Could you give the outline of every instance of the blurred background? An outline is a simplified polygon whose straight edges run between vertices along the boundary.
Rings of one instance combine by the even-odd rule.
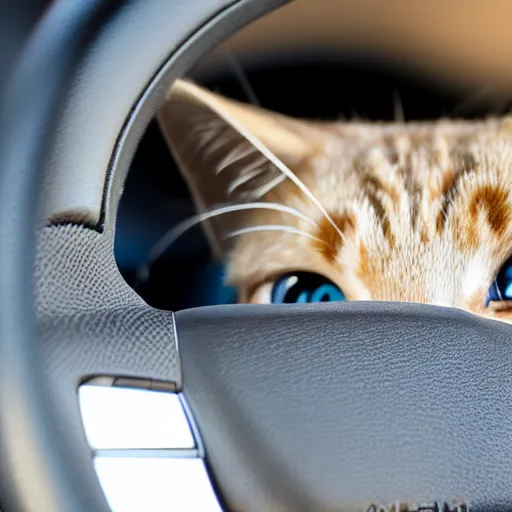
[[[511,0],[431,0],[424,2],[405,0],[296,0],[251,24],[200,60],[189,73],[189,77],[209,88],[236,99],[255,103],[288,115],[325,120],[344,119],[393,120],[401,110],[406,121],[434,119],[441,117],[475,118],[507,113],[512,105],[512,33],[510,27],[512,4]],[[120,270],[128,283],[134,286],[137,269],[146,262],[149,251],[165,232],[195,212],[189,195],[155,123],[150,123],[132,164],[118,215],[115,254]],[[138,287],[138,292],[152,305],[165,309],[179,309],[194,306],[234,301],[233,292],[221,286],[222,267],[213,261],[201,231],[198,227],[185,235],[151,266],[149,280]],[[0,0],[0,89],[4,84],[21,44],[49,4],[48,0]]]

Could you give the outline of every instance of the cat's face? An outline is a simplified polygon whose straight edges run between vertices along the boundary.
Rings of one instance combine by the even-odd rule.
[[[221,205],[245,205],[243,210],[214,216],[204,222],[207,234],[217,255],[227,259],[227,281],[238,289],[240,302],[301,301],[330,296],[335,299],[409,301],[461,308],[484,316],[512,322],[512,303],[502,299],[512,296],[512,276],[506,277],[506,263],[512,252],[512,123],[510,119],[475,122],[449,122],[406,124],[319,123],[294,120],[222,98],[190,84],[177,81],[158,119],[192,192],[200,211]]]

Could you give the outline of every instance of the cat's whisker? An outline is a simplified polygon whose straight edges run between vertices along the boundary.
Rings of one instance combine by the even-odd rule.
[[[256,96],[253,88],[250,83],[244,70],[234,53],[227,51],[226,55],[234,72],[240,83],[240,84],[250,103],[254,105],[259,106],[260,104]]]
[[[251,226],[244,228],[238,229],[231,232],[225,237],[227,239],[243,235],[249,233],[267,231],[277,231],[304,236],[317,242],[325,244],[326,242],[315,236],[311,234],[291,226],[283,225],[258,225],[256,226]]]
[[[346,243],[346,238],[327,211],[311,191],[285,164],[256,137],[235,118],[226,113],[224,115],[229,124],[245,138],[272,163],[276,166],[278,170],[294,183],[311,201],[333,227],[342,240]]]
[[[177,239],[194,226],[212,218],[222,215],[247,210],[256,210],[256,209],[276,211],[289,214],[306,222],[314,227],[318,227],[317,223],[312,219],[303,213],[296,209],[279,203],[255,202],[247,203],[221,206],[205,212],[200,213],[183,221],[163,235],[159,241],[154,245],[150,252],[147,262],[141,271],[145,271],[152,263],[162,255],[164,251],[174,243]]]

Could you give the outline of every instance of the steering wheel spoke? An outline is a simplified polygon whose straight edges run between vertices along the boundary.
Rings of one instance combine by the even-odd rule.
[[[181,376],[174,327],[173,313],[154,309],[146,304],[125,282],[118,270],[113,255],[112,234],[99,232],[80,226],[66,225],[46,227],[40,232],[35,272],[36,280],[37,326],[42,353],[51,376],[74,390],[85,380],[99,375],[153,380],[165,382],[176,389],[181,388]]]
[[[87,439],[93,454],[93,465],[111,510],[122,512],[128,510],[201,510],[207,512],[220,512],[221,508],[210,480],[204,460],[204,452],[198,432],[181,395],[158,386],[154,390],[150,381],[99,378],[80,386],[79,393],[80,406]]]
[[[181,392],[181,380],[173,313],[154,309],[147,305],[129,288],[120,275],[112,255],[112,237],[78,225],[45,227],[40,234],[38,257],[36,264],[37,290],[44,290],[44,296],[38,302],[38,327],[41,354],[51,380],[51,390],[62,425],[75,441],[75,449],[84,461],[92,458],[94,470],[112,511],[161,509],[219,511],[220,507],[205,467],[202,444]]]

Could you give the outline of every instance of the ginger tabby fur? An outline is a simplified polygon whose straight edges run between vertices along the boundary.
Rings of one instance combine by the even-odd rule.
[[[203,224],[216,254],[227,261],[227,282],[236,288],[241,302],[268,302],[273,279],[288,271],[305,271],[319,273],[337,284],[348,300],[379,300],[416,302],[460,308],[480,315],[512,323],[512,303],[485,303],[487,293],[500,268],[512,251],[512,118],[490,119],[477,122],[444,120],[428,123],[394,123],[322,122],[298,120],[224,98],[183,80],[176,81],[159,115],[159,123],[200,211],[222,204],[241,204],[250,201],[288,206],[302,215],[259,207],[210,218]],[[297,184],[285,177],[268,155],[285,165],[323,206],[327,216]],[[230,232],[255,226],[284,226],[291,229],[254,230],[226,239]]]

